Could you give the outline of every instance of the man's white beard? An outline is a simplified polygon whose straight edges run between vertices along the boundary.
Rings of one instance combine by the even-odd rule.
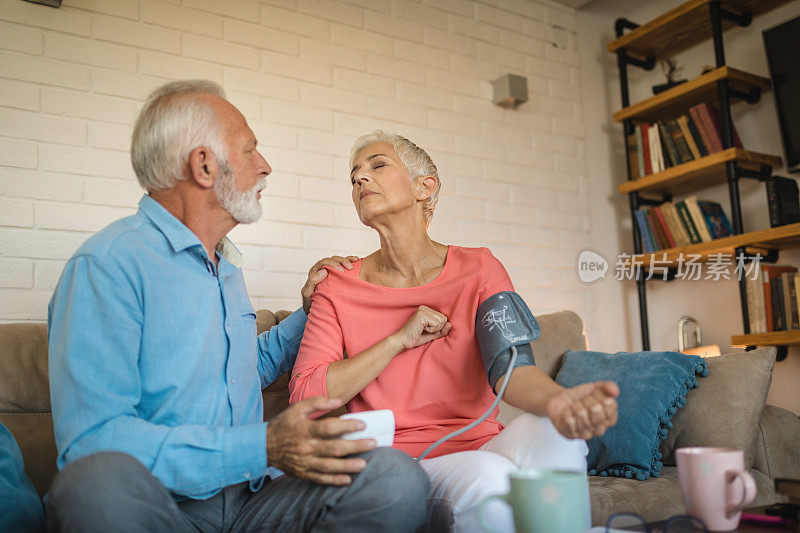
[[[266,188],[266,178],[260,178],[254,187],[248,191],[241,192],[237,189],[231,166],[225,162],[220,162],[220,173],[218,179],[214,182],[213,189],[222,208],[229,212],[237,222],[244,224],[253,223],[260,219],[263,211],[256,193]]]

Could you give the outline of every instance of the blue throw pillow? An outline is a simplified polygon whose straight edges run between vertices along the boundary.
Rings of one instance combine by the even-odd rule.
[[[708,376],[708,368],[704,358],[673,352],[641,352],[635,353],[619,352],[614,354],[586,351],[567,351],[555,381],[566,388],[594,381],[615,381],[621,390],[618,400],[618,423],[603,435],[589,440],[588,475],[615,476],[645,480],[651,476],[658,477],[662,466],[659,444],[672,426],[671,419],[677,410],[686,404],[686,392],[699,385],[695,376]]]

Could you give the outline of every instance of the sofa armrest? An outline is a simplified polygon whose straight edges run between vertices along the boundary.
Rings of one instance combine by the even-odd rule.
[[[757,433],[755,456],[753,468],[767,475],[771,478],[800,478],[800,445],[800,418],[789,411],[773,405],[766,405],[761,417]]]

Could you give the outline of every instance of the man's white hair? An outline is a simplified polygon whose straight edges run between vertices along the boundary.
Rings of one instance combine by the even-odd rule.
[[[208,147],[222,163],[227,162],[227,153],[215,110],[211,105],[196,96],[204,93],[226,98],[221,86],[214,82],[205,80],[186,80],[171,82],[160,86],[149,96],[136,121],[133,132],[131,146],[131,161],[139,183],[148,192],[172,187],[183,178],[183,171],[191,151],[200,146]]]
[[[349,168],[353,168],[355,158],[365,148],[374,143],[385,142],[391,146],[408,171],[411,180],[421,176],[433,176],[436,180],[436,185],[434,191],[426,201],[423,207],[423,214],[425,222],[429,224],[437,204],[441,183],[436,166],[427,152],[408,139],[398,134],[388,133],[381,130],[377,130],[358,137],[351,151],[349,159]]]

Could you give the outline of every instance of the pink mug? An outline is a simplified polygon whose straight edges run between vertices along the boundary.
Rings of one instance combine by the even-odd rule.
[[[676,455],[680,488],[688,514],[702,520],[710,531],[731,531],[738,527],[742,509],[755,498],[757,491],[754,479],[744,468],[744,455],[742,450],[722,448],[702,447],[678,448]]]

